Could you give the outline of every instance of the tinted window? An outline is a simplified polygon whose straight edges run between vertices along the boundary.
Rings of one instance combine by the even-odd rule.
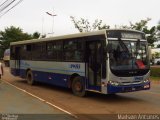
[[[47,59],[50,60],[61,60],[62,58],[62,53],[61,55],[62,51],[62,43],[60,42],[50,42],[48,43],[47,44]]]
[[[83,46],[82,42],[74,40],[70,41],[65,41],[64,44],[64,60],[67,61],[82,61],[83,59]]]
[[[36,43],[32,45],[32,54],[33,60],[45,60],[46,58],[46,43]]]
[[[31,44],[27,45],[21,45],[21,52],[20,50],[21,59],[26,60],[31,60],[32,58],[31,45]]]

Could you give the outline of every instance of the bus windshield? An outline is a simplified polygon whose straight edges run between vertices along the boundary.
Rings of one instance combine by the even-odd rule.
[[[149,69],[149,59],[147,53],[148,55],[147,48],[147,42],[145,41],[130,41],[124,40],[126,41],[119,40],[115,41],[111,40],[109,41],[109,45],[111,45],[112,50],[111,50],[109,55],[110,61],[110,66],[111,70],[140,70]]]

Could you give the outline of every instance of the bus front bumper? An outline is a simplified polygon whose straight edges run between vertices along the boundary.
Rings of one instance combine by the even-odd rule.
[[[131,92],[143,90],[147,90],[150,89],[150,82],[148,82],[146,83],[137,84],[127,85],[116,86],[109,84],[107,84],[107,86],[108,94],[121,93],[127,92]]]

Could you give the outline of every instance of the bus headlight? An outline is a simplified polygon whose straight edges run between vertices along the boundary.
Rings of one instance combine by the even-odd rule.
[[[150,81],[149,80],[147,79],[142,82],[146,83]]]
[[[108,83],[114,86],[118,86],[119,84],[119,82],[115,81],[108,81]]]

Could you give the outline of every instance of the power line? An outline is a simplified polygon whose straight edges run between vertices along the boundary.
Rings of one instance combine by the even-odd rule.
[[[1,12],[3,11],[13,3],[16,1],[14,0],[12,1],[0,9],[0,13]]]
[[[3,16],[15,7],[23,1],[24,0],[20,0],[9,9],[3,13],[2,14],[1,16],[0,14],[0,18]],[[14,0],[14,1],[15,1],[16,0]]]
[[[8,0],[7,0],[1,4],[0,7],[4,5],[7,1],[10,1]]]

